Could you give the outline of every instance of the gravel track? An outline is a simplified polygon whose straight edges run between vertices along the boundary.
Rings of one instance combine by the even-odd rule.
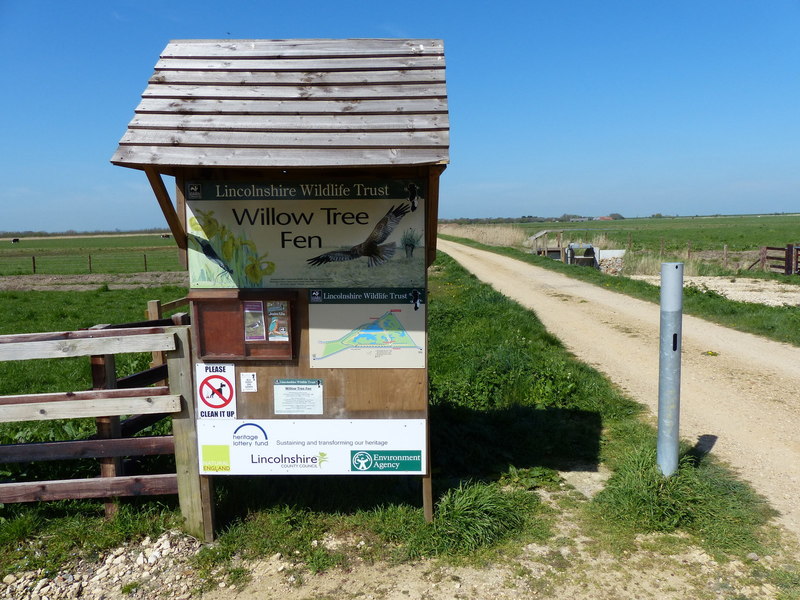
[[[681,436],[691,441],[699,441],[738,472],[780,512],[779,522],[800,537],[800,500],[797,493],[800,482],[800,397],[800,366],[797,347],[739,332],[684,314],[683,323],[681,395]],[[648,407],[654,416],[657,412],[658,392],[659,306],[612,292],[536,266],[441,239],[438,247],[482,280],[534,312],[549,331],[560,339],[576,356],[605,374],[632,398]]]

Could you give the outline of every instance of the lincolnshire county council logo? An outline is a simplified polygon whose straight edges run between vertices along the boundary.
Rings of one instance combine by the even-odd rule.
[[[310,302],[317,303],[321,302],[322,300],[322,291],[317,289],[315,289],[310,291]]]
[[[372,466],[373,458],[371,454],[367,452],[358,452],[353,455],[352,460],[353,467],[357,470],[362,471],[366,471]]]

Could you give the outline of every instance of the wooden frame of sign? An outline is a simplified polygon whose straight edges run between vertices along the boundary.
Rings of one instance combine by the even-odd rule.
[[[449,122],[443,41],[435,39],[368,39],[228,40],[172,40],[163,51],[111,163],[145,172],[190,276],[193,321],[191,350],[196,369],[195,393],[206,404],[192,426],[199,443],[175,458],[181,470],[200,469],[200,491],[180,502],[198,502],[211,510],[211,474],[234,473],[278,474],[291,472],[297,462],[310,468],[303,473],[338,474],[421,474],[425,517],[433,517],[428,441],[426,268],[435,260],[439,178],[449,160]],[[355,447],[346,455],[329,449],[272,457],[270,443],[295,437],[290,426],[322,441],[345,429]],[[207,538],[212,525],[205,516],[187,526]],[[175,203],[161,177],[176,177]],[[239,462],[242,447],[250,448],[248,465]],[[390,452],[377,451],[376,443],[384,443]]]

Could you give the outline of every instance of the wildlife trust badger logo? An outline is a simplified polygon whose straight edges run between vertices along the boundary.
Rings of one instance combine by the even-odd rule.
[[[202,199],[202,184],[198,183],[189,183],[187,186],[187,199],[192,200],[198,200]]]

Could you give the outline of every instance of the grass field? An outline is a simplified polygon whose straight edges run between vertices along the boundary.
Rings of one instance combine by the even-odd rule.
[[[725,244],[731,252],[758,250],[761,246],[781,247],[791,243],[800,243],[800,214],[785,215],[718,216],[710,217],[674,217],[631,219],[612,221],[595,221],[571,223],[537,223],[517,225],[530,235],[543,230],[564,230],[564,241],[589,241],[596,236],[603,235],[608,241],[610,247],[623,249],[630,246],[633,251],[659,252],[663,241],[665,252],[672,253],[684,252],[690,243],[692,251],[722,251]]]
[[[0,240],[0,276],[37,273],[51,274],[116,273],[151,271],[172,271],[181,269],[175,242],[172,238],[163,238],[158,234],[140,235],[68,236],[37,238],[21,238],[18,243],[11,243],[10,239]]]
[[[780,256],[779,260],[767,262],[775,267],[762,269],[758,259],[761,247],[785,248],[787,244],[800,244],[800,215],[764,215],[762,216],[628,219],[613,221],[594,221],[573,223],[497,224],[480,225],[462,224],[440,224],[440,234],[469,239],[492,246],[502,246],[519,249],[548,248],[566,247],[567,243],[589,243],[600,249],[619,249],[626,250],[622,275],[659,275],[661,262],[679,261],[684,263],[686,275],[761,277],[774,278],[784,276],[783,250],[771,251],[770,256]],[[800,283],[800,278],[788,278],[787,283]],[[533,235],[545,232],[534,242],[529,240]]]
[[[219,542],[202,550],[193,563],[209,584],[244,577],[237,560],[269,556],[279,552],[304,563],[313,573],[344,565],[354,558],[345,551],[311,543],[326,536],[367,539],[368,560],[414,561],[422,556],[456,560],[510,560],[531,542],[559,545],[551,527],[559,508],[545,507],[534,490],[546,487],[582,514],[580,528],[612,553],[631,548],[638,533],[679,531],[691,543],[728,557],[777,551],[763,535],[770,511],[754,493],[711,460],[693,460],[688,446],[676,484],[663,487],[654,476],[652,455],[656,433],[639,419],[640,408],[591,368],[572,358],[533,315],[479,282],[444,255],[430,271],[429,336],[430,423],[437,520],[428,526],[422,517],[418,481],[413,478],[218,477],[216,502],[220,531]],[[125,499],[118,518],[104,523],[100,502],[84,501],[0,506],[0,576],[29,568],[52,574],[64,560],[95,556],[104,549],[176,526],[179,521],[175,500]],[[129,292],[17,292],[0,294],[3,333],[83,327],[97,322],[138,320],[147,299],[173,300],[186,290],[170,288]],[[75,364],[64,372],[56,372],[50,360],[21,373],[18,363],[0,364],[1,393],[31,392],[49,387],[85,389],[88,365]],[[608,491],[594,502],[576,503],[573,493],[563,486],[555,469],[603,462],[616,472]],[[47,427],[0,426],[0,442],[85,437],[91,428],[73,428],[59,422]],[[0,472],[0,478],[36,478],[53,473],[50,463],[38,463]]]

